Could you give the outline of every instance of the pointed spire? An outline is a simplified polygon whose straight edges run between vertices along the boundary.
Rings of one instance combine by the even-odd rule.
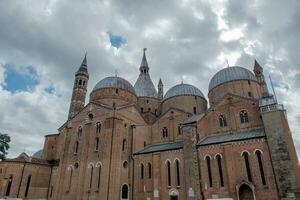
[[[148,73],[149,69],[146,57],[146,52],[147,48],[144,48],[143,51],[143,56],[140,67],[140,72],[143,73]]]
[[[87,53],[86,51],[85,56],[82,62],[81,66],[87,66]]]
[[[160,77],[158,85],[163,85],[161,78]]]
[[[87,52],[86,52],[83,60],[80,67],[79,68],[77,72],[77,73],[81,72],[85,72],[88,73],[87,66]]]
[[[259,63],[258,63],[256,59],[255,58],[254,65],[254,71],[255,73],[260,71],[261,73],[263,70],[263,69]]]

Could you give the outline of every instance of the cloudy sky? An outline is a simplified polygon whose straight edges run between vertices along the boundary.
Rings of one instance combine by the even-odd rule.
[[[88,52],[88,65],[90,76],[88,94],[98,81],[107,76],[114,75],[117,70],[118,75],[127,79],[133,84],[137,78],[143,48],[148,47],[147,56],[153,82],[156,86],[160,77],[167,88],[182,81],[198,86],[206,95],[210,78],[219,70],[229,65],[238,65],[252,70],[254,58],[264,67],[266,76],[272,76],[279,101],[285,105],[298,152],[300,152],[300,106],[299,102],[300,92],[300,0],[247,0],[243,1],[211,0],[167,0],[163,1],[148,0],[144,1],[116,0],[111,1],[91,0],[87,1],[79,0],[2,0],[0,6],[0,132],[10,134],[12,141],[8,156],[13,157],[24,151],[30,154],[42,148],[45,134],[56,133],[58,127],[66,121],[71,95],[74,73],[78,68],[86,51]]]

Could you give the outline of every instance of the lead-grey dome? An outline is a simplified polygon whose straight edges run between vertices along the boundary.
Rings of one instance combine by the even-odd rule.
[[[164,97],[164,100],[172,97],[179,96],[198,96],[203,98],[204,100],[205,98],[202,92],[196,87],[192,85],[182,83],[174,86],[168,90]]]
[[[135,91],[132,85],[126,80],[120,77],[107,77],[103,79],[96,84],[93,90],[94,91],[98,89],[109,88],[123,89],[128,91],[135,95],[136,95]]]
[[[224,83],[232,81],[241,80],[248,80],[257,81],[257,80],[253,73],[247,69],[238,66],[235,66],[231,67],[225,68],[216,73],[211,80],[209,84],[209,91],[210,91],[214,88]]]

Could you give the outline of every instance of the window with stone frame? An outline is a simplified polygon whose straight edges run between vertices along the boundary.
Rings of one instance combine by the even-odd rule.
[[[79,142],[77,140],[75,143],[74,150],[74,154],[77,155],[78,154],[79,146]]]
[[[224,187],[224,179],[223,174],[222,163],[222,159],[221,155],[217,154],[219,155],[216,155],[217,162],[219,174],[220,182],[220,186],[223,187]]]
[[[166,164],[167,166],[166,165],[167,171],[167,186],[170,187],[171,187],[171,164],[169,160],[168,160]]]
[[[102,123],[98,122],[96,124],[96,133],[100,133],[101,131],[101,124]]]
[[[211,158],[208,156],[206,156],[206,160],[207,168],[208,177],[209,187],[213,187],[212,177],[211,166]]]
[[[162,138],[168,138],[169,134],[168,136],[168,128],[167,127],[163,127],[162,130]]]
[[[79,126],[77,131],[78,137],[79,139],[82,135],[82,131],[83,133],[82,129],[82,128],[83,127]]]
[[[224,115],[220,115],[219,118],[219,126],[222,128],[227,127],[227,121],[225,116]]]
[[[96,138],[95,141],[95,151],[99,151],[99,138]]]
[[[142,163],[140,166],[140,178],[143,179],[144,179],[144,166]]]
[[[255,153],[257,158],[260,174],[261,180],[263,185],[266,185],[266,181],[264,169],[262,159],[262,152],[260,150],[256,150]]]
[[[252,182],[252,177],[250,165],[249,158],[249,153],[246,151],[245,150],[242,154],[242,157],[243,155],[246,170],[247,178],[249,182]]]
[[[180,185],[180,165],[179,160],[176,159],[175,163],[176,175],[176,186],[179,187]]]
[[[151,179],[152,177],[152,167],[151,163],[148,163],[147,167],[148,165],[148,178]]]
[[[249,121],[249,119],[248,114],[246,110],[242,110],[240,113],[240,121],[243,125],[243,123],[248,123]]]

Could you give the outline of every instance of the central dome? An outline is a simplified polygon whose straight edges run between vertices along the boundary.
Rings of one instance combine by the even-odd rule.
[[[205,98],[202,92],[196,87],[192,85],[182,83],[174,86],[168,90],[164,97],[164,100],[177,96],[198,96],[203,98],[204,100]]]
[[[239,80],[248,80],[257,81],[257,80],[253,73],[247,69],[238,66],[235,66],[231,67],[225,68],[216,73],[211,80],[209,84],[209,91],[222,84],[227,82]]]
[[[111,77],[107,77],[98,82],[93,89],[93,91],[98,90],[96,89],[111,88],[122,89],[126,90],[135,95],[136,95],[134,87],[126,80],[120,77],[113,76]]]

